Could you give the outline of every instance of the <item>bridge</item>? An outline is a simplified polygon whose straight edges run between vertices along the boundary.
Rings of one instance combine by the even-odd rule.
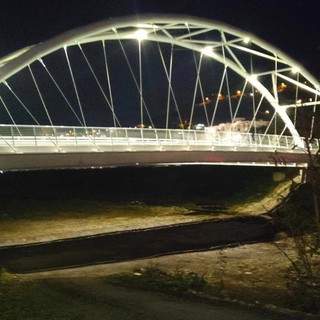
[[[303,66],[279,49],[252,34],[220,22],[183,15],[149,15],[109,19],[69,31],[41,43],[29,46],[0,59],[0,171],[63,168],[100,168],[116,166],[150,165],[213,164],[305,167],[309,160],[309,155],[319,150],[319,139],[313,138],[318,136],[320,83]]]

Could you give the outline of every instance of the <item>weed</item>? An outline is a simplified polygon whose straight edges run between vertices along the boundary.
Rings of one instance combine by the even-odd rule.
[[[7,284],[12,281],[16,278],[13,274],[9,273],[5,268],[1,268],[0,266],[0,286],[6,285]]]
[[[148,268],[132,270],[133,272],[114,275],[108,278],[108,281],[123,285],[127,285],[139,288],[172,293],[179,295],[191,294],[195,292],[209,293],[213,291],[213,288],[208,283],[203,276],[199,276],[196,272],[187,272],[180,270],[174,273],[168,273],[156,267],[146,267]]]
[[[314,219],[312,207],[312,192],[310,192],[310,186],[304,185],[294,192],[290,200],[281,208],[276,220],[281,226],[286,228],[294,243],[294,255],[290,254],[276,243],[276,246],[290,262],[290,266],[287,271],[287,286],[291,296],[291,299],[295,307],[307,312],[320,312],[320,307],[318,303],[320,296],[320,259],[319,236],[317,228]]]

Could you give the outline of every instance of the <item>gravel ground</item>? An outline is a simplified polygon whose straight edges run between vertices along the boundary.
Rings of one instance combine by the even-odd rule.
[[[243,297],[251,303],[258,303],[280,305],[287,299],[288,293],[286,282],[286,271],[290,264],[288,260],[273,243],[259,243],[202,252],[193,252],[115,263],[102,264],[77,268],[26,274],[18,276],[25,280],[55,278],[72,278],[76,281],[86,278],[98,278],[122,272],[131,272],[135,270],[152,266],[157,267],[169,272],[175,272],[179,271],[194,272],[204,276],[206,280],[216,286],[220,286],[225,297],[232,299],[239,299]],[[47,227],[46,232],[32,232],[29,224],[34,224],[34,221],[27,221],[22,228],[14,229],[14,221],[7,221],[12,224],[12,228],[7,228],[2,225],[0,244],[7,245],[51,240],[61,237],[66,237],[124,230],[134,229],[209,219],[213,217],[208,215],[188,215],[189,211],[184,208],[176,208],[166,215],[160,209],[152,216],[146,216],[129,219],[122,217],[102,220],[101,216],[95,216],[85,222],[81,219],[67,220],[63,222],[59,221],[37,221],[39,231],[45,224]],[[280,196],[285,197],[288,193],[290,183],[284,183],[261,200],[252,203],[248,206],[234,206],[231,211],[235,212],[239,215],[252,215],[263,214],[278,205]],[[292,239],[281,238],[275,243],[286,251],[290,256],[294,257]],[[225,218],[222,214],[219,218]]]

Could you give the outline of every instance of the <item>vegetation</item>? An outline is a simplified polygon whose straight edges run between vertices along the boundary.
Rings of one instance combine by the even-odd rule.
[[[283,206],[279,210],[276,221],[281,227],[286,229],[288,233],[294,242],[294,256],[291,255],[275,243],[278,248],[286,257],[290,262],[290,266],[287,271],[287,285],[291,299],[292,306],[304,311],[317,313],[320,312],[320,257],[319,234],[317,223],[318,218],[315,214],[314,201],[314,186],[309,184],[304,184],[299,187],[292,195],[289,201]]]
[[[180,296],[194,294],[195,292],[208,293],[212,294],[220,291],[215,289],[205,280],[204,276],[200,276],[194,272],[185,272],[180,270],[175,273],[168,273],[156,267],[146,267],[148,268],[134,270],[133,272],[127,273],[117,274],[110,277],[107,279],[112,283],[117,284],[149,290],[153,290],[163,292],[174,294]]]

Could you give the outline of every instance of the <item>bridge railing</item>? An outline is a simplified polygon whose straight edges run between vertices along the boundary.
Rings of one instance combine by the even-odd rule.
[[[241,132],[194,130],[173,129],[133,128],[89,127],[52,126],[8,125],[0,125],[0,153],[7,152],[24,152],[28,147],[30,152],[46,148],[52,148],[57,151],[75,151],[80,148],[88,148],[88,152],[93,148],[114,147],[153,146],[159,148],[166,146],[174,146],[181,149],[194,146],[213,147],[219,146],[228,148],[245,147],[252,149],[257,148],[291,149],[294,148],[294,139],[290,136],[284,136],[260,134],[253,134],[245,132]],[[316,145],[311,148],[319,148],[319,140]]]

